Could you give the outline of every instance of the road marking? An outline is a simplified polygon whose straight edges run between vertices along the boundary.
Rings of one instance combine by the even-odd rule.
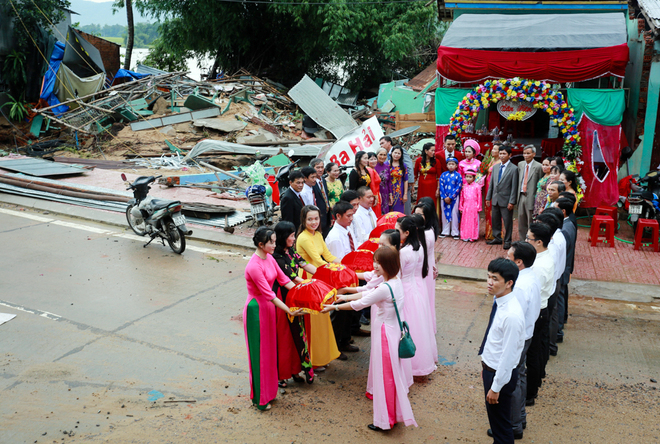
[[[4,209],[0,209],[0,213],[2,213],[15,216],[33,220],[41,222],[51,222],[55,219],[51,219],[35,215],[28,213],[19,212],[11,210]]]
[[[48,223],[55,225],[81,230],[104,235],[138,241],[142,241],[146,242],[148,238],[126,233],[117,232],[82,224],[59,220],[46,218],[32,214],[10,210],[0,208],[0,213],[6,214],[27,219]],[[225,251],[202,247],[188,245],[186,250],[189,250],[209,255],[242,256],[245,260],[250,258],[241,253]]]
[[[0,301],[0,305],[5,306],[12,309],[40,316],[52,320],[59,321],[62,317],[58,315],[49,312],[36,310],[25,307],[5,301]]]

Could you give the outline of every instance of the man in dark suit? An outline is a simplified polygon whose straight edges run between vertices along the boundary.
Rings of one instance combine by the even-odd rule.
[[[501,163],[494,166],[493,169],[486,199],[487,202],[491,201],[492,215],[492,224],[494,240],[487,242],[490,245],[498,245],[503,243],[502,236],[502,220],[504,223],[505,235],[503,248],[507,250],[511,247],[513,220],[513,209],[517,202],[518,192],[518,170],[516,166],[512,164],[510,160],[512,150],[510,146],[502,145],[499,151],[499,155]]]
[[[533,213],[538,181],[543,176],[542,165],[534,159],[536,152],[536,147],[533,145],[526,145],[523,150],[523,154],[524,160],[518,164],[518,190],[519,194],[518,203],[518,217],[519,239],[524,242],[528,229],[529,223],[531,223]]]
[[[303,174],[298,170],[294,170],[289,173],[289,188],[280,196],[280,204],[281,220],[291,221],[295,226],[297,231],[300,225],[300,218],[302,209],[304,205],[301,195],[305,182],[304,181]]]
[[[450,157],[456,158],[458,162],[464,159],[463,155],[460,151],[456,150],[456,137],[450,134],[445,136],[444,146],[439,149],[436,146],[436,167],[438,170],[438,176],[439,176],[446,171],[448,171],[446,163],[446,159]]]
[[[327,184],[324,175],[324,164],[323,160],[319,158],[315,158],[310,162],[310,166],[314,168],[317,174],[317,180],[318,190],[316,191],[322,199],[325,204],[326,212],[325,225],[323,225],[323,236],[326,237],[330,230],[332,225],[332,213],[329,205]],[[319,209],[321,200],[317,199]]]
[[[569,199],[561,197],[555,202],[554,206],[560,209],[564,216],[563,225],[561,229],[566,239],[566,249],[567,253],[565,269],[560,279],[560,292],[557,301],[557,317],[558,326],[556,339],[556,343],[563,343],[563,326],[567,319],[568,289],[568,284],[570,280],[570,276],[574,268],[575,244],[576,244],[577,230],[570,217],[573,213],[573,207],[574,203]]]
[[[303,189],[301,196],[305,205],[315,205],[319,210],[319,214],[321,226],[321,231],[324,237],[326,236],[329,231],[328,220],[328,214],[329,206],[321,190],[317,181],[317,175],[316,171],[313,167],[309,166],[301,169],[303,175],[304,183]]]

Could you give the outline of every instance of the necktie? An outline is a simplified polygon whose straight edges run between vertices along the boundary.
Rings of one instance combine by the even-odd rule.
[[[500,167],[498,177],[498,184],[501,180],[504,169],[504,167],[503,163]]]
[[[298,196],[300,200],[303,205],[304,207],[305,205],[305,203],[301,195],[302,194],[298,194]]]
[[[527,187],[527,179],[529,168],[529,164],[526,164],[525,171],[523,178],[522,192],[525,193],[526,193]]]
[[[349,230],[348,232],[348,236],[350,248],[351,251],[355,251],[355,248],[352,236]]]
[[[481,345],[479,349],[478,355],[482,355],[489,331],[492,325],[497,309],[497,304],[494,300],[492,307],[488,325],[482,341]]]
[[[370,209],[369,213],[371,225],[371,230],[375,229],[377,223],[375,214],[372,209],[371,211]]]
[[[326,205],[326,209],[328,209],[330,208],[327,196],[322,181],[319,185],[320,189]]]

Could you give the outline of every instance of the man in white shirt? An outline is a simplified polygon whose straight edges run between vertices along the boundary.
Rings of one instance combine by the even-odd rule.
[[[561,287],[561,278],[566,265],[566,261],[567,241],[561,229],[563,218],[561,214],[555,214],[559,210],[549,207],[537,216],[537,220],[549,225],[553,234],[547,249],[553,254],[555,265],[555,273],[556,283],[552,294],[548,302],[549,328],[549,337],[547,353],[544,357],[546,364],[549,358],[550,354],[556,355],[557,351],[556,338],[556,334],[558,327],[557,323],[553,323],[553,318],[558,321],[557,312],[557,303]]]
[[[371,189],[365,186],[358,188],[357,192],[359,200],[359,205],[354,217],[354,231],[356,235],[357,247],[368,240],[371,232],[377,225],[377,217],[372,208],[374,200],[374,196]]]
[[[356,250],[359,245],[355,241],[349,228],[353,221],[355,212],[351,204],[340,200],[333,208],[333,213],[335,216],[335,223],[329,233],[325,241],[330,252],[341,261],[346,255],[352,251]]]
[[[349,253],[357,248],[360,244],[356,244],[349,229],[352,223],[354,216],[354,211],[353,207],[350,203],[343,201],[339,201],[333,208],[333,213],[335,217],[335,223],[325,240],[327,246],[330,252],[340,260]],[[355,352],[359,351],[359,347],[351,344],[351,332],[356,316],[355,312],[349,311],[338,311],[331,314],[332,323],[336,341],[339,350],[343,352]]]
[[[540,222],[531,223],[525,240],[536,249],[537,254],[534,264],[531,268],[540,283],[541,308],[539,316],[535,324],[532,340],[527,355],[527,383],[526,406],[534,405],[543,376],[545,349],[548,345],[549,331],[549,324],[548,301],[556,284],[555,279],[555,260],[548,248],[552,235],[551,229],[547,224]]]
[[[514,444],[514,437],[511,420],[512,395],[517,383],[518,376],[516,368],[524,346],[525,326],[525,318],[523,310],[513,289],[519,274],[517,265],[508,259],[499,258],[490,262],[488,269],[488,293],[495,297],[491,316],[480,352],[482,363],[482,376],[488,417],[495,443]]]
[[[313,190],[314,185],[316,185],[316,178],[317,178],[315,169],[312,167],[305,167],[301,169],[301,171],[304,177],[304,186],[302,192],[300,193],[305,205],[315,205],[316,207],[316,202]]]
[[[526,355],[531,343],[535,324],[540,312],[541,299],[540,294],[540,285],[536,276],[531,269],[536,257],[536,250],[532,245],[522,241],[513,243],[507,254],[507,258],[512,261],[518,266],[519,274],[514,287],[514,291],[523,310],[525,317],[525,341],[520,360],[517,367],[518,373],[518,382],[512,397],[512,425],[515,439],[523,439],[523,430],[526,425],[526,413],[525,408],[527,384]]]

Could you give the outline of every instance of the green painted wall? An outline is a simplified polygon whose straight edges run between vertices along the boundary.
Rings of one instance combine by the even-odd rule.
[[[642,75],[643,54],[645,47],[643,36],[638,33],[638,27],[637,20],[631,20],[627,17],[628,41],[630,61],[627,67],[624,82],[624,87],[629,89],[627,92],[627,108],[624,114],[624,120],[622,126],[623,131],[632,149],[637,148],[637,143],[633,140],[635,136],[635,130],[637,123],[637,115],[639,107],[641,73]],[[629,174],[625,167],[620,169],[619,174],[619,179]],[[633,171],[633,161],[628,162]],[[638,169],[632,174],[639,173]],[[639,157],[638,153],[635,157]]]
[[[634,165],[631,169],[633,173],[638,173],[642,176],[649,172],[653,147],[655,133],[657,129],[656,125],[658,110],[660,91],[660,60],[658,60],[658,54],[660,54],[660,42],[654,41],[654,60],[651,65],[649,80],[644,128],[644,137],[641,145],[637,151],[641,151],[640,155],[634,157],[635,161]]]

